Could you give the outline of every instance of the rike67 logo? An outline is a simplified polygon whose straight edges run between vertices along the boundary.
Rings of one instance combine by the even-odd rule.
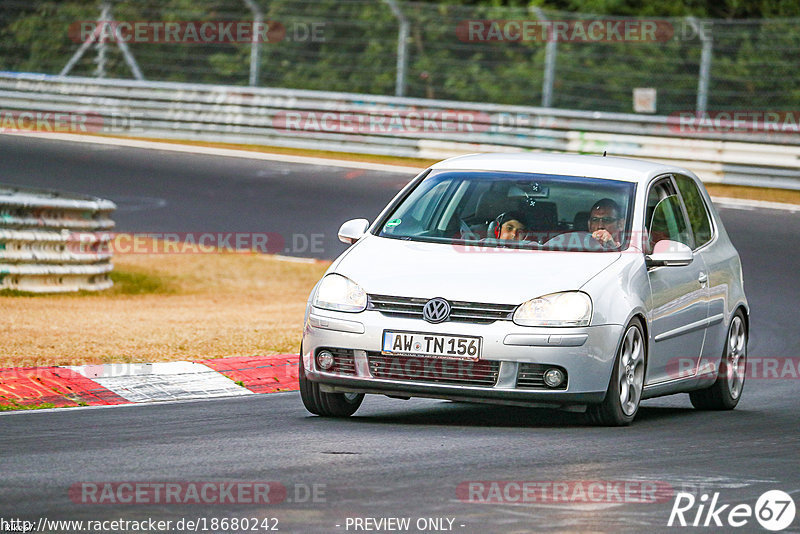
[[[795,519],[796,509],[794,501],[790,495],[780,490],[771,490],[762,494],[758,499],[754,507],[743,503],[734,505],[728,504],[719,504],[719,492],[715,492],[711,497],[704,493],[698,499],[692,493],[677,492],[667,525],[671,526],[712,527],[726,527],[739,528],[749,524],[754,517],[760,526],[771,531],[780,531],[789,527]]]

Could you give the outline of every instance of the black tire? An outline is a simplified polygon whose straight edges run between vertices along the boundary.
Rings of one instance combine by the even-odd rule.
[[[739,309],[731,320],[725,339],[725,344],[723,348],[717,377],[713,385],[707,388],[695,391],[689,393],[691,403],[698,410],[733,410],[737,405],[742,395],[746,373],[748,333],[744,316]],[[732,339],[736,339],[736,347],[732,346]]]
[[[617,352],[611,377],[605,398],[602,403],[588,406],[586,414],[590,422],[601,426],[626,426],[632,423],[638,411],[645,374],[647,358],[647,346],[644,336],[644,330],[640,320],[635,318],[625,327]],[[632,391],[635,395],[623,404],[621,396],[622,390],[621,371],[624,367],[626,372],[625,379],[628,398]],[[623,353],[633,365],[620,364],[623,360]],[[630,354],[636,354],[636,358],[630,359]]]
[[[320,391],[320,385],[307,379],[304,368],[301,347],[301,355],[299,361],[299,387],[302,401],[305,407],[310,413],[324,417],[348,417],[354,414],[363,402],[364,394],[327,393]]]

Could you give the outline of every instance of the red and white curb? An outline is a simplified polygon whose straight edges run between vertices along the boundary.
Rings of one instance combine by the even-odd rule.
[[[57,407],[91,405],[109,405],[236,396],[298,390],[298,355],[283,354],[271,356],[255,356],[202,360],[193,362],[181,361],[175,362],[15,368],[0,368],[0,404],[12,408],[29,406],[52,405]]]

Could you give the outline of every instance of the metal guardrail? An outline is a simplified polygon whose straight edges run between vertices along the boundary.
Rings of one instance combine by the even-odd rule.
[[[283,89],[64,77],[36,74],[0,72],[0,109],[5,113],[60,113],[84,114],[86,133],[300,148],[436,159],[471,152],[536,150],[585,153],[603,153],[654,160],[688,167],[706,181],[755,186],[800,189],[800,134],[775,131],[763,123],[748,124],[743,131],[725,131],[724,124],[711,131],[695,131],[681,124],[678,117],[580,111],[357,94]]]
[[[0,185],[0,290],[16,290],[40,293],[106,289],[114,284],[108,276],[113,267],[109,242],[114,223],[108,216],[117,207],[112,201],[51,191]]]

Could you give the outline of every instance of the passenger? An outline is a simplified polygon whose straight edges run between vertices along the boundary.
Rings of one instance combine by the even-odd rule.
[[[588,230],[594,238],[606,247],[619,247],[621,239],[620,236],[623,220],[619,206],[613,199],[605,198],[596,202],[590,210],[588,222]]]
[[[489,237],[505,240],[521,240],[525,236],[526,226],[523,222],[524,218],[520,212],[514,211],[501,213],[490,225]]]

